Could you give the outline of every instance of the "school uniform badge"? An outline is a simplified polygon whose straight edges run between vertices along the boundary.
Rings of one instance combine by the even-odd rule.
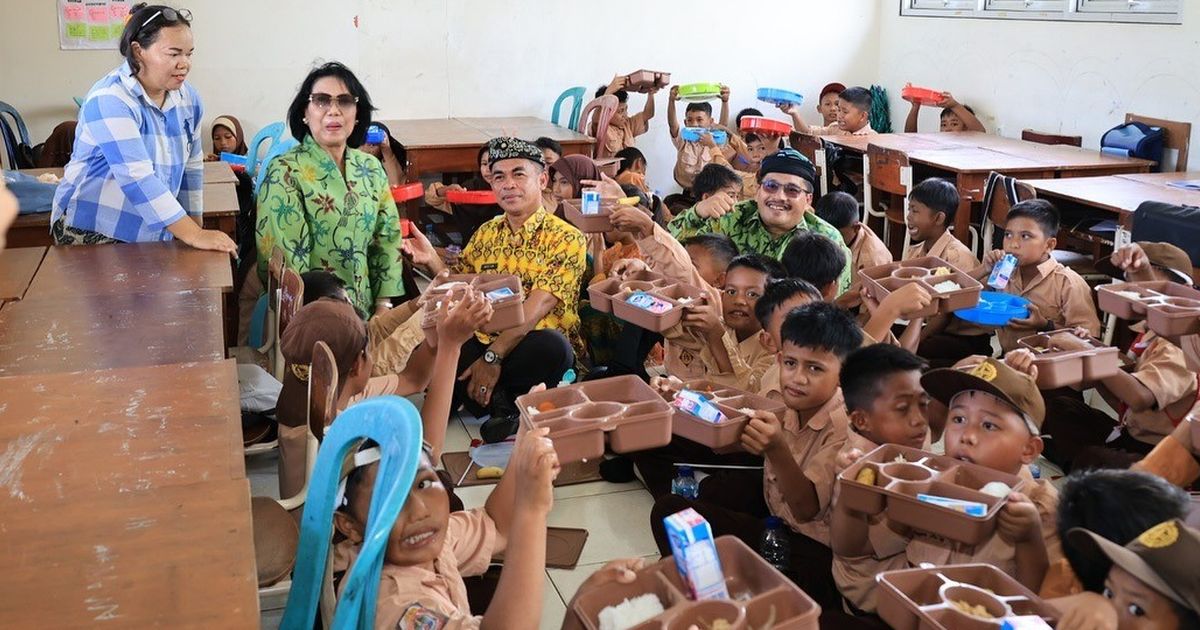
[[[405,609],[396,625],[396,630],[440,630],[448,625],[449,617],[433,609],[427,608],[417,603],[412,603]]]

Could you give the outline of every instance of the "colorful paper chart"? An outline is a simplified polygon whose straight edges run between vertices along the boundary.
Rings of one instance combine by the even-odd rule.
[[[126,0],[57,0],[58,7],[60,48],[64,50],[116,49],[130,10],[130,2]]]

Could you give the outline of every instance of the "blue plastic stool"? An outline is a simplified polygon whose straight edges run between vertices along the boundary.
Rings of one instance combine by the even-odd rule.
[[[363,543],[357,559],[343,579],[342,594],[334,613],[331,629],[373,628],[377,594],[387,540],[415,479],[421,453],[422,427],[419,413],[408,400],[393,395],[366,399],[346,409],[330,427],[320,448],[309,484],[292,584],[281,625],[285,629],[312,629],[316,615],[332,537],[334,504],[344,461],[366,438],[378,442],[381,455]]]
[[[263,143],[269,141],[268,149],[279,143],[285,132],[286,128],[283,122],[276,122],[267,125],[258,131],[250,141],[247,152],[246,174],[253,179],[255,175],[260,162],[258,155]]]
[[[566,125],[561,125],[573,129],[577,126],[584,100],[586,90],[582,85],[565,90],[558,98],[553,106],[551,118],[552,124],[559,125],[560,109],[565,100],[572,98],[574,103],[571,113]]]

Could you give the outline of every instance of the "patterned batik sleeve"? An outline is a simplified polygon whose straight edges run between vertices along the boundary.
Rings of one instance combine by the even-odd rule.
[[[718,220],[702,218],[697,214],[695,205],[676,216],[668,225],[669,230],[676,239],[681,240],[695,236],[719,231]]]
[[[532,279],[530,289],[546,291],[565,303],[572,304],[572,299],[579,293],[586,268],[586,239],[581,233],[573,229],[562,233],[543,272]]]
[[[273,248],[278,247],[282,250],[285,266],[301,273],[308,271],[310,266],[310,255],[313,247],[311,234],[304,209],[304,199],[297,180],[294,161],[280,156],[270,162],[258,195],[258,222],[256,230],[258,246],[258,265],[260,277],[266,279],[267,267]]]

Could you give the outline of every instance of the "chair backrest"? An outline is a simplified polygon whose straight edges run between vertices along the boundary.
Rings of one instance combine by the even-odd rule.
[[[299,311],[303,303],[303,294],[304,288],[303,281],[298,272],[290,268],[285,268],[282,274],[280,284],[279,323],[278,328],[280,339],[282,337],[292,319]]]
[[[1031,129],[1024,129],[1022,132],[1022,140],[1043,144],[1052,145],[1068,145],[1078,147],[1082,146],[1082,136],[1074,135],[1064,135],[1041,132]]]
[[[552,107],[551,122],[556,125],[559,125],[560,113],[561,107],[567,99],[573,99],[573,104],[572,109],[566,124],[562,125],[572,129],[576,127],[582,108],[586,92],[585,88],[581,86],[566,89],[557,99]]]
[[[271,308],[275,308],[274,299],[274,295],[280,285],[283,272],[285,266],[284,259],[284,254],[281,248],[277,246],[272,249],[268,264],[268,276],[267,293],[269,297]]]
[[[869,143],[867,152],[870,170],[868,186],[892,194],[907,195],[908,189],[908,184],[904,169],[908,169],[910,165],[907,154],[901,151],[883,148]]]
[[[811,161],[815,162],[816,158],[816,152],[822,148],[822,140],[817,136],[802,134],[793,131],[789,135],[789,142],[790,146],[805,156]]]
[[[323,438],[325,430],[333,421],[337,394],[339,384],[336,360],[326,343],[318,340],[314,346],[309,375],[309,409],[308,418],[311,431],[319,440]]]
[[[1187,172],[1188,157],[1192,123],[1159,119],[1131,113],[1126,113],[1125,122],[1138,122],[1155,127],[1161,127],[1165,132],[1165,148],[1177,151],[1175,172]]]
[[[287,129],[283,122],[275,122],[265,126],[254,135],[247,147],[246,174],[253,179],[256,175],[260,163],[265,164],[265,161],[260,161],[259,155],[261,150],[269,151],[271,147],[280,141]],[[268,143],[266,147],[262,147],[264,143]]]
[[[362,546],[357,559],[343,579],[342,594],[335,611],[331,630],[374,627],[375,606],[385,549],[390,532],[405,502],[416,475],[421,455],[422,427],[419,413],[408,400],[395,396],[380,396],[359,402],[342,413],[331,427],[318,453],[301,522],[301,531],[296,564],[281,628],[309,628],[313,626],[328,564],[332,532],[332,519],[344,461],[366,438],[379,443],[380,459]]]
[[[20,113],[12,106],[0,100],[0,115],[7,115],[12,118],[15,123],[18,141],[28,146],[32,146],[26,125]]]
[[[1003,228],[1006,222],[1007,214],[1016,203],[1037,198],[1036,190],[1029,184],[993,171],[989,175],[985,185],[983,202],[984,214],[996,227]],[[991,244],[984,243],[985,251]]]
[[[591,101],[585,106],[575,130],[586,135],[590,135],[592,113],[596,111],[596,141],[593,151],[592,158],[609,157],[605,144],[608,130],[611,119],[619,105],[617,97],[613,95],[604,95]]]

